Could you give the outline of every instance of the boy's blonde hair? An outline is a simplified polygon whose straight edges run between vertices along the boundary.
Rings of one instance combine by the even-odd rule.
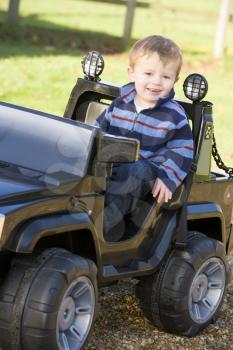
[[[180,48],[170,39],[157,35],[151,35],[137,41],[133,46],[130,51],[129,56],[129,63],[130,67],[134,67],[138,58],[143,56],[152,54],[156,52],[159,56],[162,62],[166,63],[169,61],[173,60],[177,61],[178,66],[177,69],[177,77],[179,74],[181,69],[182,63],[182,54]]]

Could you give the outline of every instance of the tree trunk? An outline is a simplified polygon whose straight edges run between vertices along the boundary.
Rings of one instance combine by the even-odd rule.
[[[230,4],[230,0],[222,0],[221,3],[221,7],[219,13],[218,26],[215,41],[214,53],[213,54],[214,58],[217,59],[221,58],[224,52],[224,40],[226,28],[229,18]]]
[[[19,16],[19,8],[20,0],[9,0],[8,17],[7,19],[9,23],[14,24],[16,24],[18,22]]]

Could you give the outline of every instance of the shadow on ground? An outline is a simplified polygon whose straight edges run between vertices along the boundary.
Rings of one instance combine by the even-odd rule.
[[[38,20],[36,15],[30,16],[20,19],[20,24],[14,27],[6,25],[3,21],[6,13],[0,12],[1,21],[0,22],[0,57],[2,58],[12,56],[39,56],[48,54],[59,55],[63,54],[76,55],[79,51],[84,52],[92,50],[97,50],[104,54],[120,53],[124,51],[123,43],[121,38],[101,32],[85,31],[67,28],[64,26],[55,25],[45,21]]]

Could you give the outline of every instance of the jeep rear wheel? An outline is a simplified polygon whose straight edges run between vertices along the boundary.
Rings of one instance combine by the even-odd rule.
[[[86,344],[94,322],[96,310],[97,294],[96,267],[93,262],[78,256],[74,255],[67,251],[55,248],[46,251],[40,255],[35,255],[15,259],[12,263],[12,267],[0,290],[0,348],[16,350],[38,350],[43,348],[53,350],[82,350]]]
[[[185,250],[174,250],[158,272],[152,276],[143,277],[140,281],[136,291],[142,308],[147,318],[158,327],[173,333],[190,336],[194,336],[207,326],[217,315],[223,301],[229,276],[229,268],[227,262],[223,244],[217,240],[211,239],[199,233],[190,232],[188,238],[188,243]]]

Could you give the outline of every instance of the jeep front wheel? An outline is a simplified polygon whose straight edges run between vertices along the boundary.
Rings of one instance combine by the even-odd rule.
[[[75,255],[65,250],[61,249],[52,248],[39,255],[32,255],[29,257],[18,257],[12,263],[12,267],[0,291],[1,298],[0,305],[0,348],[16,350],[37,350],[41,349],[60,350],[79,350],[83,349],[87,341],[93,325],[96,311],[97,294],[96,269],[95,264],[91,261]]]
[[[59,349],[63,350],[76,350],[82,348],[83,343],[90,331],[92,324],[94,314],[95,300],[95,294],[94,287],[91,281],[88,277],[84,276],[80,276],[75,279],[69,286],[65,294],[62,299],[58,312],[56,333],[57,341],[59,345]]]
[[[200,233],[189,232],[187,247],[183,250],[179,249],[173,250],[168,258],[159,271],[154,276],[143,277],[140,281],[136,291],[142,308],[148,319],[158,327],[173,333],[189,336],[194,336],[208,325],[216,316],[223,301],[227,283],[229,276],[229,268],[227,262],[223,244],[217,240],[211,239]]]

